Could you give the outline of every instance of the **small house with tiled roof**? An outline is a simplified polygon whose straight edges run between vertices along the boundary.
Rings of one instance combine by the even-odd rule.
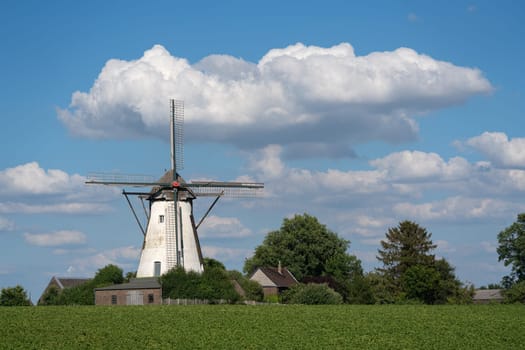
[[[155,305],[162,304],[162,290],[161,285],[157,277],[148,277],[146,278],[139,278],[131,279],[129,283],[117,284],[99,288],[95,288],[95,305]]]
[[[92,279],[86,278],[65,278],[53,276],[45,289],[42,294],[37,304],[42,304],[43,298],[50,290],[55,289],[60,292],[67,288],[75,287],[85,283]]]
[[[272,267],[261,267],[257,268],[249,279],[258,282],[262,286],[265,297],[273,295],[280,295],[283,291],[288,289],[294,285],[298,284],[298,282],[291,272],[287,268],[279,266],[278,268]]]

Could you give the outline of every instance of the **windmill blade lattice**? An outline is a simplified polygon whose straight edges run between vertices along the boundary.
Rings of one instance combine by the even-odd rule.
[[[172,147],[171,151],[172,163],[172,170],[174,170],[174,174],[184,168],[183,148],[184,136],[183,130],[184,118],[184,102],[179,100],[170,100],[171,129],[173,129],[170,134],[172,139],[171,142]]]
[[[190,188],[192,192],[197,196],[223,196],[239,198],[242,197],[254,197],[262,194],[264,186],[262,183],[247,183],[235,182],[193,181],[190,183],[184,184],[184,186]]]

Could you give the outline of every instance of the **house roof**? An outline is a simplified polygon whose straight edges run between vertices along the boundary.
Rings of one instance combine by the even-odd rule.
[[[59,287],[61,289],[67,288],[71,288],[82,284],[87,282],[91,280],[92,279],[86,278],[65,278],[53,276],[50,282],[50,284],[54,281]]]
[[[501,289],[480,289],[475,291],[475,293],[473,297],[474,300],[502,300],[503,298]]]
[[[252,278],[259,269],[268,278],[274,283],[276,287],[290,287],[298,283],[294,276],[288,269],[283,267],[282,269],[271,267],[259,267],[252,275]]]
[[[95,291],[106,290],[125,290],[148,289],[154,289],[161,288],[161,285],[157,277],[148,277],[146,278],[138,278],[132,279],[127,283],[117,284],[99,288],[95,288]]]

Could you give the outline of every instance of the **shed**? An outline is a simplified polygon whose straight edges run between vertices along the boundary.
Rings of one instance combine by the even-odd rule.
[[[473,302],[476,304],[499,303],[503,301],[504,299],[502,292],[502,289],[479,289],[475,291],[473,298]]]
[[[162,287],[157,277],[148,277],[146,278],[136,278],[127,283],[112,285],[105,287],[95,288],[95,305],[155,305],[162,304]]]
[[[277,295],[281,294],[285,290],[298,283],[298,282],[290,271],[286,268],[278,266],[277,268],[273,267],[260,267],[255,270],[255,272],[251,275],[250,279],[259,283],[263,287],[264,296]]]

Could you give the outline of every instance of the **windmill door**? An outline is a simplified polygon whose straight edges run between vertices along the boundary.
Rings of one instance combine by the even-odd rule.
[[[126,304],[129,305],[143,305],[143,292],[139,290],[131,290],[127,292],[126,299]]]

